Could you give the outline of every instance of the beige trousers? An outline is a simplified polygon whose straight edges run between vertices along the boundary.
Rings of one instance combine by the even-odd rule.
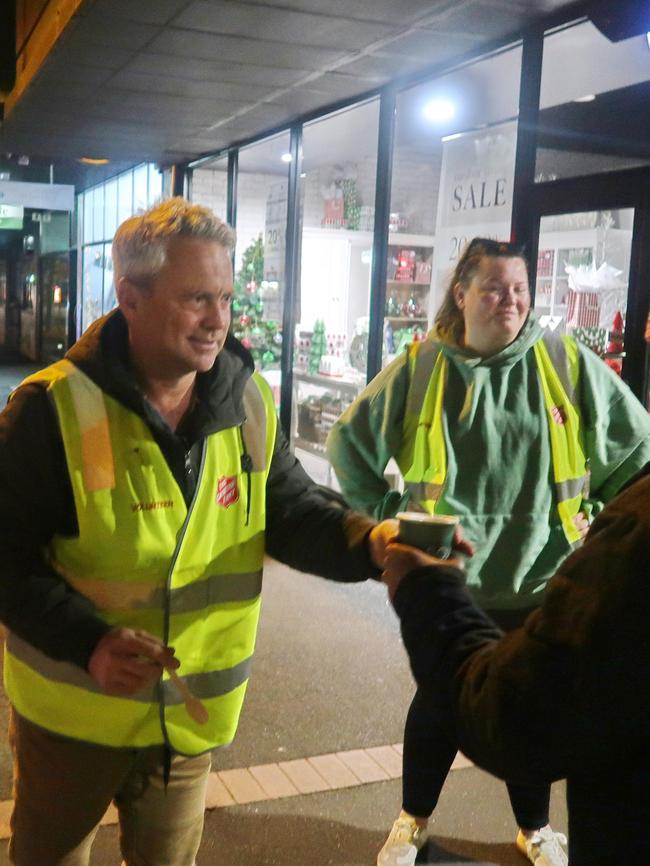
[[[193,758],[172,757],[169,785],[165,788],[163,780],[163,748],[116,749],[67,739],[45,731],[12,711],[10,735],[14,757],[14,809],[11,820],[10,859],[17,866],[88,866],[91,847],[101,819],[111,802],[115,802],[119,815],[121,852],[126,866],[194,866],[203,828],[206,787],[211,764],[209,754]]]

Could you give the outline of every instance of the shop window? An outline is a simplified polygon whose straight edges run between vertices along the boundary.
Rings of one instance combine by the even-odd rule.
[[[303,135],[303,160],[301,184],[302,221],[300,279],[296,308],[295,356],[294,360],[293,443],[314,477],[326,482],[333,481],[324,461],[325,440],[333,422],[366,383],[369,319],[369,298],[374,218],[379,103],[374,100],[304,126]]]
[[[118,176],[118,225],[133,214],[133,171],[128,171]]]
[[[162,177],[161,173],[157,168],[155,164],[151,163],[148,166],[148,198],[150,207],[162,199]]]
[[[134,169],[133,174],[133,214],[145,211],[149,205],[148,190],[148,168],[147,164],[143,164]]]
[[[544,44],[536,169],[537,182],[623,169],[650,163],[650,127],[647,108],[650,97],[650,53],[645,35],[613,43],[597,30],[591,22],[585,22],[546,36]]]
[[[116,306],[111,255],[111,241],[119,225],[135,213],[146,209],[160,199],[162,192],[162,177],[154,165],[145,163],[81,194],[77,199],[79,224],[80,228],[78,239],[82,252],[80,259],[80,290],[81,332],[93,321]],[[49,247],[55,249],[67,248],[67,243],[63,245],[57,240],[58,245]]]
[[[92,189],[85,192],[82,197],[83,199],[83,244],[93,243],[93,221],[94,199],[94,190]]]
[[[383,350],[383,365],[398,355],[410,342],[425,338],[442,299],[452,271],[467,242],[477,235],[509,240],[517,127],[521,50],[517,47],[401,92],[397,97],[391,194]]]
[[[93,242],[104,240],[104,185],[95,187],[94,192],[92,211],[93,215],[92,223],[93,225],[91,238],[87,239]]]
[[[105,243],[103,246],[103,295],[102,310],[104,315],[116,307],[117,303],[116,294],[113,276],[113,265],[111,253],[112,247],[112,243]]]
[[[70,248],[70,214],[66,211],[42,211],[40,215],[39,232],[39,253],[43,255],[51,252],[66,251]]]
[[[621,373],[624,354],[623,330],[626,316],[634,209],[611,210],[552,215],[542,218],[540,225],[539,246],[534,308],[541,325],[559,334],[570,334],[588,346],[606,361],[617,373]]]
[[[102,315],[104,266],[104,244],[84,246],[82,260],[82,287],[83,293],[81,331],[84,331],[91,323]]]
[[[117,211],[118,183],[116,179],[108,181],[105,185],[104,210],[104,236],[100,239],[112,238],[117,228],[117,222],[118,216]]]
[[[237,187],[237,246],[235,254],[235,269],[232,329],[234,333],[252,353],[256,364],[271,386],[278,406],[280,397],[283,305],[285,281],[286,228],[287,216],[289,134],[284,133],[239,151]]]
[[[228,163],[227,157],[223,157],[215,160],[204,166],[193,170],[191,182],[191,198],[193,202],[210,208],[222,219],[226,219],[227,209]]]

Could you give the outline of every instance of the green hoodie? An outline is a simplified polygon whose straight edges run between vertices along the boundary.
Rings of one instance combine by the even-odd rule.
[[[515,341],[496,355],[484,359],[455,346],[445,345],[441,348],[449,360],[443,415],[448,465],[446,483],[436,511],[460,515],[465,537],[474,544],[476,553],[466,564],[467,582],[477,602],[486,609],[503,610],[529,608],[539,603],[539,593],[570,549],[557,515],[547,419],[532,346],[541,338],[542,330],[532,313]],[[389,517],[408,506],[408,495],[389,490],[383,475],[387,462],[399,452],[410,373],[405,352],[375,378],[335,424],[328,440],[328,453],[346,499],[354,507],[379,517]],[[580,363],[579,389],[585,448],[591,471],[591,493],[584,510],[595,514],[650,457],[650,417],[628,388],[592,351],[578,343]]]

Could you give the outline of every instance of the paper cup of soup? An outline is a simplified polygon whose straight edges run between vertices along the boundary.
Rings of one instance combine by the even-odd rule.
[[[459,522],[459,517],[455,515],[430,514],[415,512],[401,512],[396,515],[399,522],[399,530],[398,541],[407,545],[419,548],[439,558],[448,558],[451,554],[454,533]]]

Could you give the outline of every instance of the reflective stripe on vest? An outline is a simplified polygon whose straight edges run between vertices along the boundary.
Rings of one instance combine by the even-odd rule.
[[[588,495],[589,474],[586,456],[582,444],[581,419],[576,399],[579,369],[578,349],[571,337],[557,338],[546,334],[533,346],[537,370],[547,415],[558,513],[567,540],[573,545],[579,543],[580,535],[572,519],[580,510],[583,498]],[[439,343],[430,338],[409,346],[410,381],[403,428],[403,444],[397,461],[411,496],[411,507],[433,514],[442,494],[447,474],[446,445],[443,424],[443,403],[448,363]]]
[[[50,659],[14,635],[8,636],[5,669],[6,690],[18,711],[37,724],[66,736],[113,746],[141,747],[167,742],[175,752],[192,755],[230,742],[234,737],[246,687],[258,622],[264,545],[265,489],[275,439],[276,418],[272,395],[264,380],[254,374],[243,393],[246,418],[241,430],[235,426],[209,436],[205,442],[195,495],[189,509],[163,456],[143,420],[98,389],[78,368],[64,360],[25,381],[46,381],[57,412],[75,503],[80,536],[74,538],[54,537],[48,551],[53,567],[94,604],[101,618],[113,625],[145,629],[174,647],[181,666],[178,672],[208,708],[210,721],[202,727],[189,718],[183,701],[165,673],[155,687],[132,698],[114,698],[101,693],[90,676],[78,666]],[[241,461],[244,448],[250,459],[249,479]]]

